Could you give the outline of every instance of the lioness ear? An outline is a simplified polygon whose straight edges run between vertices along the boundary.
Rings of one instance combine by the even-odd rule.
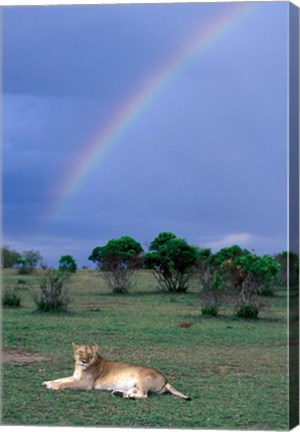
[[[98,351],[99,347],[97,344],[93,344],[92,347],[93,351],[96,352]]]
[[[74,341],[72,344],[73,349],[75,350],[79,348],[79,344],[78,346]]]

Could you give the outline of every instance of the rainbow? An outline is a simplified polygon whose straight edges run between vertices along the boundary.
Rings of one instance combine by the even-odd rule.
[[[98,131],[78,156],[77,160],[70,168],[66,175],[59,183],[58,191],[50,203],[49,220],[53,219],[78,192],[90,174],[113,148],[118,144],[119,140],[136,121],[141,114],[163,91],[174,80],[196,59],[216,44],[220,39],[243,19],[253,8],[256,2],[242,3],[223,4],[223,11],[219,14],[204,27],[202,26],[196,34],[185,44],[179,49],[177,53],[156,71],[137,88],[132,95],[111,117],[110,121]]]

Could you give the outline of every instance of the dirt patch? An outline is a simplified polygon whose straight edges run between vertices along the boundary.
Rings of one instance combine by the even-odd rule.
[[[40,355],[38,352],[30,350],[25,350],[21,348],[13,348],[11,349],[6,349],[2,350],[1,357],[3,362],[14,363],[31,363],[38,362],[46,360],[46,358]]]
[[[189,328],[193,326],[193,323],[183,323],[179,325],[181,328]]]

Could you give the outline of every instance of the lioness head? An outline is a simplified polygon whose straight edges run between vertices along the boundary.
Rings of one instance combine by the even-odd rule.
[[[97,356],[98,345],[92,344],[94,345],[77,345],[77,344],[73,342],[72,344],[74,351],[74,355],[76,363],[83,369],[87,368],[96,360]]]

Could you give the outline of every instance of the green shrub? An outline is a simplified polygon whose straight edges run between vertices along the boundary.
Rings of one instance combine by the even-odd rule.
[[[19,295],[16,290],[17,289],[5,289],[2,295],[2,303],[3,307],[20,307],[21,303],[21,299]]]
[[[52,311],[57,312],[66,311],[68,307],[69,302],[67,282],[68,282],[72,274],[72,273],[51,268],[43,267],[37,275],[37,279],[40,290],[39,292],[32,288],[32,293],[34,301],[37,307],[38,311],[44,312],[48,312]]]
[[[19,279],[18,278],[17,283],[21,285],[25,285],[28,283],[23,279]]]
[[[258,317],[259,312],[259,308],[257,305],[253,304],[245,304],[240,306],[239,307],[235,314],[238,318],[251,319],[257,319]]]
[[[258,294],[263,296],[270,297],[274,297],[276,295],[277,289],[272,285],[263,285],[259,290]]]
[[[201,311],[202,315],[211,316],[217,316],[218,312],[218,308],[215,306],[204,306]]]
[[[36,301],[37,310],[41,312],[52,312],[50,311],[59,312],[63,312],[67,310],[67,305],[64,300],[58,299],[54,300],[56,301],[50,301],[43,297],[39,297]]]

